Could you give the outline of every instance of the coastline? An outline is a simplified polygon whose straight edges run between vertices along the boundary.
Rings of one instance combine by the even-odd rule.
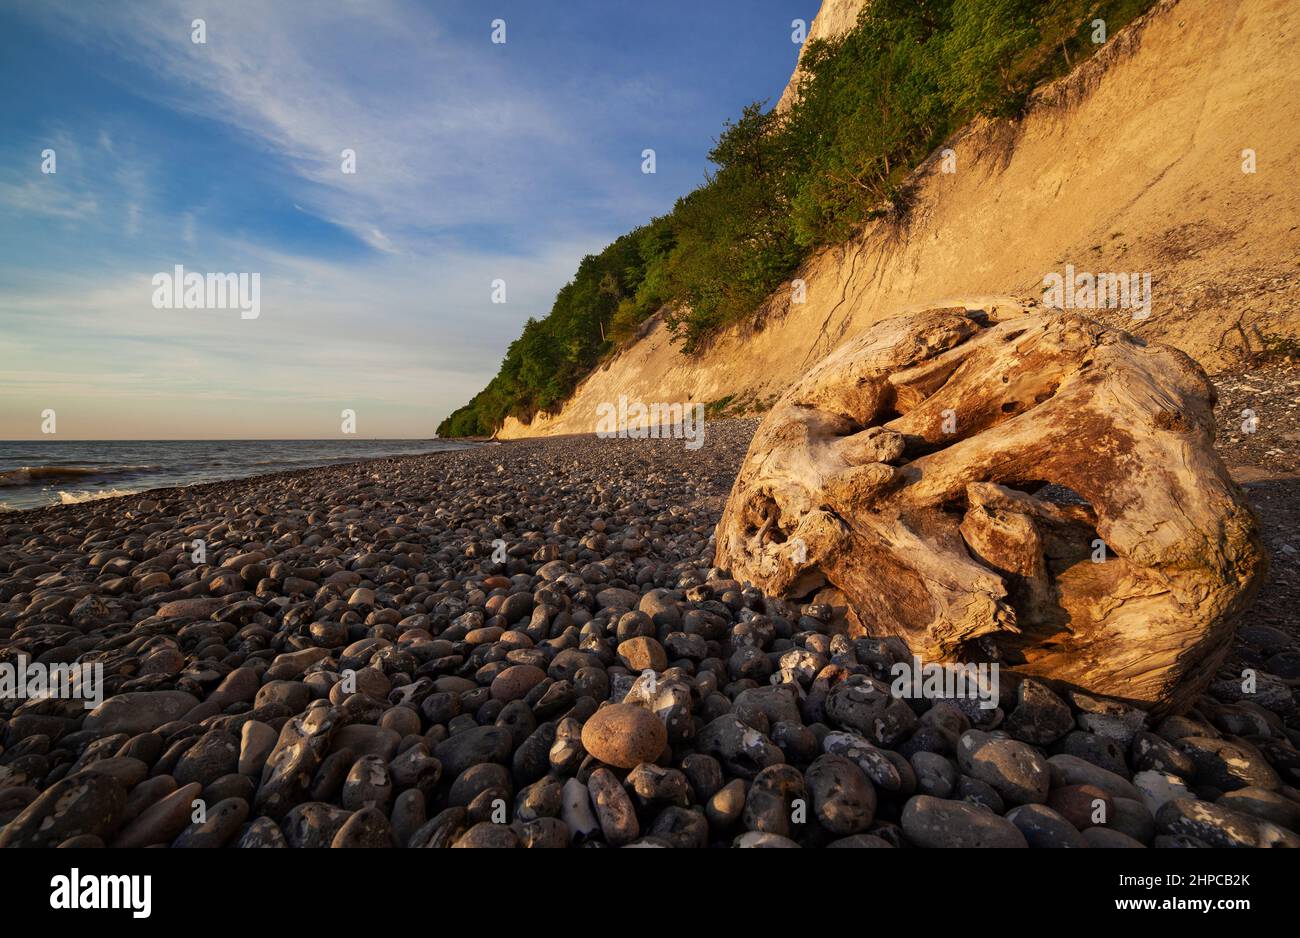
[[[267,482],[312,476],[313,474],[405,460],[419,460],[462,452],[478,447],[477,441],[448,441],[464,443],[464,447],[428,453],[362,458],[350,462],[265,472],[186,485],[164,485],[127,493],[110,495],[81,501],[49,504],[31,508],[10,509],[0,513],[0,525],[35,516],[44,517],[46,513],[74,512],[79,509],[98,508],[117,506],[126,507],[127,501],[134,498],[159,499],[171,493],[232,494],[241,486],[262,484]]]
[[[303,440],[67,440],[52,438],[45,440],[0,441],[0,514],[57,504],[67,505],[137,494],[146,491],[227,481],[301,469],[318,468],[369,460],[461,449],[474,443],[453,440],[333,439]]]
[[[682,441],[554,437],[274,473],[9,514],[0,519],[0,666],[17,660],[102,664],[104,704],[88,712],[80,700],[0,700],[6,799],[0,803],[0,845],[339,846],[571,846],[588,841],[653,846],[944,846],[971,841],[1025,845],[997,788],[953,760],[957,736],[987,741],[1043,711],[1068,718],[1052,744],[1017,742],[1072,784],[1102,779],[1133,801],[1122,823],[1054,834],[1077,846],[1170,845],[1192,821],[1163,811],[1138,775],[1150,765],[1094,732],[1086,694],[1026,700],[1006,681],[999,701],[953,700],[915,712],[897,699],[881,712],[834,689],[873,686],[909,655],[897,640],[837,636],[830,607],[790,607],[711,569],[712,535],[756,422],[710,421],[703,448],[687,451]],[[1208,738],[1235,732],[1232,771],[1292,792],[1299,766],[1291,691],[1297,647],[1292,599],[1269,584],[1240,629],[1226,670],[1256,667],[1273,695],[1248,712],[1222,680],[1187,715],[1154,722],[1125,710],[1148,737],[1172,748],[1189,725]],[[1249,484],[1272,547],[1291,536],[1300,482],[1268,471]],[[796,828],[784,813],[781,773],[796,773],[816,805],[857,790],[858,801]],[[1300,833],[1260,822],[1248,833],[1257,843],[1300,842]],[[1227,807],[1230,793],[1200,780],[1187,794]],[[953,773],[948,784],[917,771],[937,759]],[[841,685],[819,683],[827,667],[858,675]],[[192,822],[188,804],[201,796],[210,820]],[[885,712],[907,731],[881,735]],[[1293,583],[1297,566],[1288,560],[1274,573]],[[90,830],[73,825],[89,811],[98,819]],[[204,540],[203,564],[187,553]],[[1199,837],[1230,836],[1211,824]]]

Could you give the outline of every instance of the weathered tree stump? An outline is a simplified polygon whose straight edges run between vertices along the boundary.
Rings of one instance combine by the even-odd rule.
[[[785,394],[763,421],[750,446],[717,531],[716,563],[776,595],[798,600],[829,586],[846,596],[850,630],[875,636],[900,635],[925,661],[998,659],[1007,670],[1165,710],[1182,709],[1205,686],[1224,656],[1237,618],[1252,598],[1266,566],[1255,517],[1213,448],[1213,389],[1201,368],[1177,349],[1150,345],[1078,315],[1002,303],[944,309],[883,321],[830,355]]]

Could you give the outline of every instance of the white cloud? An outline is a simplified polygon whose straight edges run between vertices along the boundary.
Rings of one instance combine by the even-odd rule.
[[[380,251],[405,250],[429,228],[477,223],[545,199],[538,186],[552,174],[573,170],[565,151],[573,139],[544,95],[509,78],[487,37],[448,36],[428,9],[400,0],[338,5],[228,0],[206,14],[208,43],[194,45],[187,30],[194,6],[182,0],[115,5],[112,12],[73,0],[54,0],[40,9],[47,26],[64,37],[108,50],[121,59],[155,72],[160,81],[148,91],[179,111],[222,122],[287,161],[304,184],[294,199],[313,213],[343,226]],[[339,157],[343,147],[357,150],[357,173],[343,174]]]
[[[0,182],[0,203],[14,216],[37,216],[74,221],[83,219],[96,214],[99,210],[98,200],[83,192],[71,190],[61,184],[56,174],[20,183]]]
[[[267,404],[258,414],[260,435],[302,436],[287,405],[326,407],[337,399],[366,400],[397,413],[418,406],[430,435],[438,419],[462,403],[494,374],[500,357],[528,314],[549,306],[556,284],[566,278],[590,244],[555,245],[545,256],[507,261],[466,253],[446,255],[435,269],[383,256],[359,269],[269,251],[234,240],[215,243],[212,255],[247,262],[262,274],[262,311],[259,320],[242,321],[237,310],[158,310],[151,307],[153,269],[108,278],[85,275],[31,280],[0,298],[0,320],[6,324],[6,359],[40,363],[39,369],[17,367],[0,375],[0,401],[43,400],[55,394],[169,404],[175,412],[199,414],[216,399]],[[0,408],[0,438],[26,433],[25,409],[7,404]],[[490,303],[490,282],[499,275],[510,283],[510,304]],[[190,435],[204,436],[201,424]]]
[[[52,0],[29,9],[52,32],[157,80],[123,82],[128,92],[211,122],[215,145],[232,132],[268,156],[264,164],[234,168],[261,183],[287,166],[292,173],[281,196],[297,210],[345,228],[376,253],[329,262],[276,250],[277,233],[216,225],[221,190],[176,204],[165,186],[180,178],[168,152],[150,152],[107,112],[102,126],[46,134],[77,172],[46,179],[12,171],[0,179],[0,203],[6,210],[99,229],[100,238],[54,240],[61,269],[0,267],[11,284],[0,299],[0,321],[8,359],[40,364],[0,375],[0,438],[27,432],[11,405],[66,394],[77,408],[104,397],[175,420],[153,433],[177,433],[177,422],[212,420],[214,402],[246,403],[258,436],[303,436],[294,421],[343,397],[398,415],[420,414],[424,434],[484,385],[528,316],[543,316],[583,255],[600,250],[610,233],[584,230],[570,204],[558,208],[555,194],[634,204],[641,181],[634,147],[626,167],[605,161],[574,131],[563,110],[588,106],[505,73],[503,51],[481,36],[448,35],[431,11],[406,0],[337,4],[227,0],[200,11],[180,0],[95,6],[74,0]],[[149,277],[178,263],[199,270],[262,273],[262,318],[243,322],[234,311],[154,310]],[[513,254],[480,233],[485,222],[515,231],[532,252]],[[207,18],[208,45],[191,43],[188,23],[197,14]],[[498,277],[508,281],[509,304],[490,303],[490,283]],[[340,150],[357,150],[357,174],[340,172]],[[653,89],[630,86],[633,97],[653,97]]]

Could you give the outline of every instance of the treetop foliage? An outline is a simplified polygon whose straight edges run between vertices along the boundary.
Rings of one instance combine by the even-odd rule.
[[[585,257],[544,319],[529,319],[487,387],[438,426],[439,437],[491,435],[509,415],[527,421],[539,412],[557,410],[587,373],[635,336],[646,319],[661,310],[676,340],[688,354],[725,326],[745,319],[820,246],[847,241],[867,221],[891,210],[910,172],[959,127],[975,117],[1017,114],[1036,83],[1063,73],[1097,49],[1095,20],[1102,19],[1109,36],[1150,6],[1155,0],[872,0],[853,30],[834,40],[813,40],[803,54],[804,74],[795,104],[783,115],[754,102],[725,127],[708,157],[715,168],[702,186],[678,200],[671,212],[618,238],[598,255]]]

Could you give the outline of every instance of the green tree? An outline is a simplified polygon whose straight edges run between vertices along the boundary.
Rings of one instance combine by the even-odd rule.
[[[616,239],[598,255],[585,257],[544,318],[528,320],[488,387],[441,423],[442,436],[491,434],[508,415],[527,421],[539,410],[556,410],[591,369],[634,336],[645,319],[660,310],[686,352],[697,350],[722,327],[746,319],[819,246],[844,242],[873,216],[898,210],[909,173],[954,131],[978,114],[1007,114],[1019,109],[1036,83],[1056,75],[1098,48],[1088,40],[1087,24],[1103,17],[1111,34],[1152,5],[1151,0],[874,0],[865,6],[854,29],[834,41],[812,41],[803,54],[804,75],[795,104],[782,115],[753,103],[724,128],[708,157],[715,168],[700,187],[677,201],[672,212]]]
[[[1033,14],[1045,4],[1032,0],[953,0],[951,27],[942,39],[939,80],[946,106],[955,113],[965,115],[980,113],[1009,113],[1020,106],[1030,86],[1026,76],[1017,76],[1015,61],[1034,44],[1038,33]]]

